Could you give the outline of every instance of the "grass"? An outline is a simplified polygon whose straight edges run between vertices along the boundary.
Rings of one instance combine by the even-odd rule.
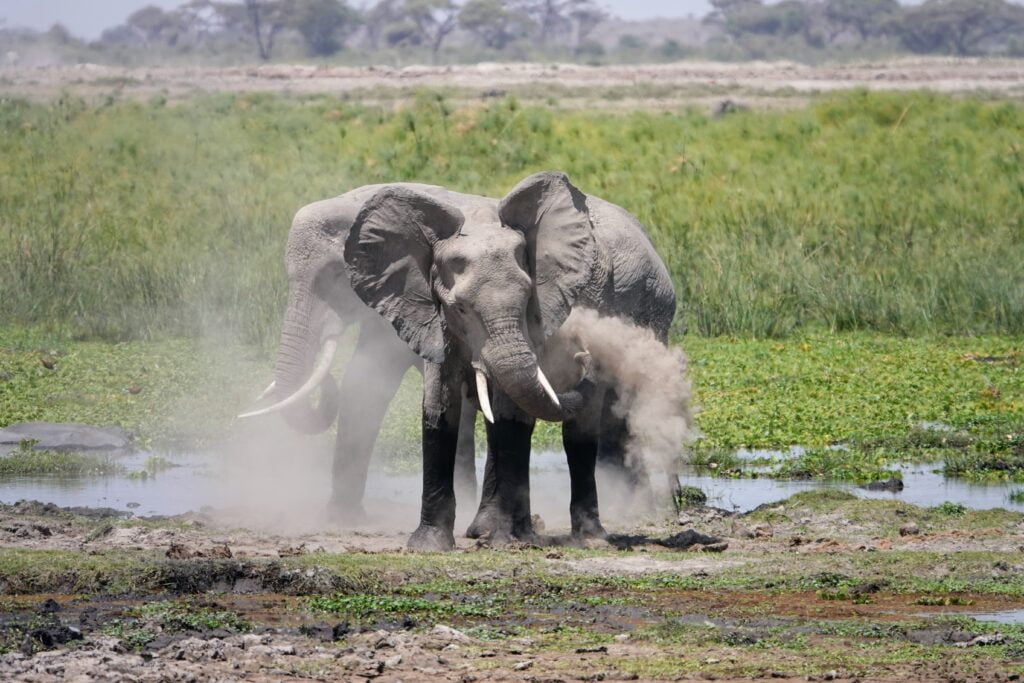
[[[528,172],[552,167],[567,171],[581,188],[627,207],[644,222],[675,281],[681,301],[677,325],[704,336],[786,337],[809,326],[906,334],[1016,334],[1024,331],[1024,285],[1017,256],[1024,247],[1024,184],[1021,180],[1023,111],[1019,104],[918,93],[855,92],[827,96],[803,111],[738,113],[717,120],[695,111],[614,115],[523,107],[513,98],[457,109],[430,92],[398,111],[349,104],[329,97],[289,98],[255,94],[199,96],[177,104],[108,101],[94,106],[67,96],[45,105],[6,98],[0,101],[0,234],[0,316],[15,323],[48,325],[69,336],[123,340],[226,330],[266,349],[276,341],[287,289],[281,259],[290,216],[301,205],[372,181],[417,180],[500,197]]]
[[[125,471],[124,467],[107,456],[74,452],[40,451],[35,450],[29,445],[23,443],[18,449],[6,455],[0,456],[0,476],[50,475],[55,474],[74,476],[101,475],[112,475],[121,474]]]

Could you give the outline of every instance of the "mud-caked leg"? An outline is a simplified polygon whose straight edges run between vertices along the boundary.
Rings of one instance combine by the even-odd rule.
[[[430,362],[424,364],[424,393],[422,427],[423,467],[423,483],[420,524],[407,542],[410,549],[427,551],[448,550],[454,547],[454,526],[456,507],[454,488],[454,474],[460,422],[461,398],[457,388],[460,378],[449,369],[446,380],[446,368]]]
[[[604,538],[607,534],[600,521],[598,498],[595,475],[598,447],[598,441],[596,431],[586,428],[577,421],[563,423],[563,444],[566,453],[570,477],[570,515],[572,534],[574,538]]]
[[[536,420],[525,415],[506,398],[499,395],[492,399],[496,414],[495,422],[486,424],[487,440],[487,454],[481,500],[477,514],[466,535],[471,538],[487,538],[499,542],[514,540],[535,541],[530,504],[529,471],[530,443]]]

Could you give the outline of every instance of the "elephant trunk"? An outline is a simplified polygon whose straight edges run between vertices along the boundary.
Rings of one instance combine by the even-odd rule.
[[[522,334],[518,329],[510,334],[493,336],[481,351],[481,360],[498,386],[523,410],[535,418],[551,421],[563,421],[569,417],[563,408],[562,401],[558,400],[540,371],[536,355]],[[558,395],[559,400],[567,395]]]
[[[274,396],[284,404],[307,384],[312,377],[315,358],[320,350],[324,315],[313,315],[314,309],[318,308],[313,296],[303,288],[293,288],[285,318],[275,368],[275,383]],[[319,371],[323,376],[319,383],[321,395],[318,404],[314,407],[308,396],[303,396],[298,400],[282,407],[281,411],[290,427],[304,433],[316,434],[327,430],[333,424],[338,412],[338,389],[327,370],[330,362],[325,348],[325,358],[321,360]],[[329,344],[332,356],[334,344]]]

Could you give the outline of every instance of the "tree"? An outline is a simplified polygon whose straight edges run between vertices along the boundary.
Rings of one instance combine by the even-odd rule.
[[[421,42],[428,44],[431,50],[432,60],[436,63],[443,42],[457,26],[459,7],[451,0],[405,0],[403,10],[414,26]]]
[[[1003,0],[928,0],[922,5],[904,10],[900,19],[895,26],[905,46],[914,52],[951,52],[958,55],[981,54],[1002,44],[1024,31],[1024,7],[1011,4]]]
[[[885,33],[890,22],[901,10],[898,0],[825,0],[823,9],[825,18],[839,32],[851,29],[858,37],[862,41]]]
[[[593,0],[527,0],[523,7],[538,28],[538,42],[542,48],[546,48],[553,37],[558,34],[576,30],[576,44],[580,42],[580,28],[584,26],[587,33],[597,24],[590,25],[599,13],[602,20],[604,15]]]
[[[355,28],[359,21],[358,13],[345,3],[338,0],[301,0],[294,3],[290,22],[302,37],[310,56],[329,56],[341,50],[341,38]]]
[[[459,25],[474,36],[486,47],[502,50],[510,43],[528,34],[533,26],[528,15],[522,9],[503,0],[468,0],[459,12],[458,19]]]

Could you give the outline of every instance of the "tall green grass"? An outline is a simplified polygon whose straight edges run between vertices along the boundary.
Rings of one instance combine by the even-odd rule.
[[[226,327],[257,343],[275,339],[287,291],[281,258],[291,216],[300,205],[370,182],[417,180],[500,197],[522,176],[541,169],[564,169],[583,190],[621,204],[643,220],[674,277],[680,297],[679,324],[703,335],[784,336],[803,326],[919,333],[1020,333],[1024,331],[1024,115],[1021,105],[918,93],[877,94],[855,91],[822,99],[808,109],[788,112],[746,112],[715,119],[697,112],[609,114],[520,107],[514,99],[458,110],[428,92],[407,108],[388,112],[324,97],[198,96],[177,104],[109,101],[93,105],[67,97],[46,105],[0,99],[0,320],[54,326],[71,335],[111,339],[196,334],[211,326]]]

